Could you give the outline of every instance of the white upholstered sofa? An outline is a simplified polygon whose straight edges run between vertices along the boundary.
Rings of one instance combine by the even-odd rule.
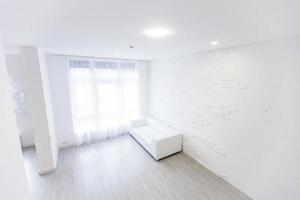
[[[182,135],[175,129],[159,121],[152,118],[145,118],[147,119],[136,120],[132,122],[132,127],[130,131],[130,134],[152,155],[154,159],[158,160],[181,151],[182,149]]]

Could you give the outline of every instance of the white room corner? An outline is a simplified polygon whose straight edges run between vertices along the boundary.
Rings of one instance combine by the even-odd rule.
[[[250,1],[186,0],[153,1],[141,0],[97,0],[69,2],[70,1],[0,0],[0,9],[0,54],[0,200],[141,200],[300,200],[300,105],[300,0],[254,0]]]

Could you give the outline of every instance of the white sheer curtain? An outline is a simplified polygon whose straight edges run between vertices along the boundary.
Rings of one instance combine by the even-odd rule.
[[[84,60],[80,59],[69,59],[69,76],[71,97],[73,124],[75,134],[79,145],[112,137],[127,133],[131,120],[138,118],[139,113],[138,74],[135,63],[127,61],[116,61],[93,59]]]

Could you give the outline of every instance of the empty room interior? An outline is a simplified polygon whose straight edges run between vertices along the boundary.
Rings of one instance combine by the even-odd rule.
[[[300,0],[230,0],[226,1],[210,0],[85,0],[0,0],[0,199],[7,200],[300,200]]]

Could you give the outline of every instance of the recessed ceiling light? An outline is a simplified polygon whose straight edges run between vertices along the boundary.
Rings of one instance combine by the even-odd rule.
[[[116,55],[119,55],[119,52],[115,52],[112,54]]]
[[[219,45],[221,43],[217,40],[213,40],[215,41],[211,41],[210,44],[214,46]]]
[[[156,27],[158,28],[153,28],[149,29],[144,32],[145,34],[146,35],[150,37],[163,37],[167,36],[171,34],[171,31],[169,29],[161,27]]]

